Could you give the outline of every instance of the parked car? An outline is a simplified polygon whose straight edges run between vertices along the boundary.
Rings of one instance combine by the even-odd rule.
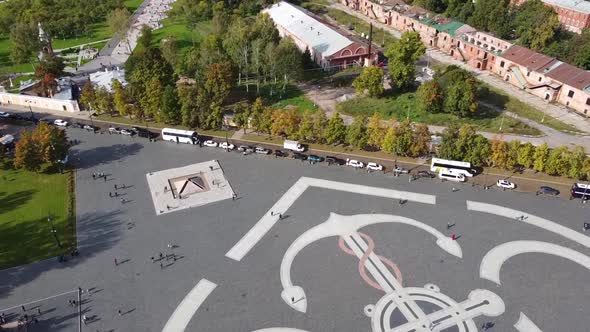
[[[409,170],[405,168],[399,166],[395,166],[394,170],[393,168],[394,173],[399,174],[408,174],[409,172]]]
[[[332,156],[326,156],[325,161],[329,164],[336,164],[341,166],[346,164],[346,161],[340,158],[339,158]]]
[[[219,144],[219,147],[223,149],[232,150],[235,148],[235,145],[227,142],[223,142]]]
[[[122,129],[120,132],[120,134],[127,136],[131,136],[135,134],[132,130],[126,129]]]
[[[261,147],[256,147],[255,150],[256,153],[261,154],[265,154],[267,155],[271,153],[271,150]]]
[[[115,134],[119,134],[121,133],[121,129],[118,127],[111,127],[113,126],[109,127],[108,131],[110,132],[108,133]]]
[[[560,194],[559,190],[553,188],[548,186],[541,186],[537,192],[536,191],[536,195],[545,195],[556,196]]]
[[[286,157],[288,156],[288,152],[287,152],[283,150],[275,150],[274,153],[275,156],[278,157]]]
[[[74,128],[76,128],[83,129],[84,125],[84,124],[77,122],[73,122],[71,126]]]
[[[423,170],[419,170],[417,174],[418,177],[427,178],[434,178],[436,175],[433,173],[429,171]]]
[[[499,179],[496,184],[499,187],[503,189],[515,189],[516,187],[516,185],[512,182],[508,181],[504,179]]]
[[[63,127],[67,127],[68,126],[68,122],[64,120],[60,119],[56,119],[53,123],[57,126]]]
[[[324,161],[324,158],[319,156],[315,155],[312,154],[307,157],[307,160],[313,162],[320,162]]]
[[[253,152],[254,150],[254,148],[250,146],[246,145],[242,145],[238,147],[237,150],[241,152]]]
[[[381,171],[383,170],[383,166],[374,162],[369,162],[368,164],[367,162],[366,168],[369,170],[377,171]]]
[[[303,161],[307,159],[307,156],[304,154],[298,152],[294,152],[292,155],[292,158],[297,160],[301,160]]]
[[[0,117],[4,118],[8,118],[11,117],[11,114],[7,112],[1,112],[0,110]]]
[[[217,147],[218,145],[218,143],[212,140],[207,140],[203,142],[203,145],[209,147]]]
[[[90,131],[97,131],[99,128],[98,127],[87,124],[83,126],[83,129]]]
[[[346,161],[346,165],[356,168],[363,168],[365,166],[363,162],[357,160],[351,159],[347,159]]]
[[[158,136],[158,135],[154,133],[149,131],[148,129],[140,127],[131,127],[130,129],[135,132],[138,136],[138,137],[149,138],[154,138]]]

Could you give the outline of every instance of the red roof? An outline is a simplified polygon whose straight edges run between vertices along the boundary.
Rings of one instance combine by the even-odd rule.
[[[580,90],[584,90],[590,86],[590,72],[584,70],[574,66],[566,63],[563,63],[547,73],[546,76]]]
[[[538,53],[523,47],[517,45],[513,45],[513,46],[507,49],[502,55],[502,57],[512,62],[527,68],[532,71],[536,71],[543,67],[547,67],[550,62],[556,61],[554,58]]]

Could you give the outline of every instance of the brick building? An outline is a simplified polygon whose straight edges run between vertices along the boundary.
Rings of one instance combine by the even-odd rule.
[[[590,27],[590,2],[585,0],[542,0],[546,5],[552,7],[557,14],[561,25],[568,30],[580,34],[584,28]],[[519,5],[527,1],[528,0],[511,0],[512,4]]]
[[[375,61],[377,56],[377,51],[372,51],[370,56],[368,44],[355,41],[341,34],[329,26],[302,9],[286,2],[282,1],[264,10],[273,20],[278,30],[281,37],[291,38],[301,51],[309,49],[313,60],[324,69],[330,69],[345,68],[354,64],[364,64],[364,60],[370,57]]]

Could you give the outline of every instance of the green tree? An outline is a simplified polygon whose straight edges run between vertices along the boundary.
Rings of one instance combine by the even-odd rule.
[[[547,6],[540,0],[531,0],[525,2],[517,8],[514,18],[515,31],[520,43],[526,47],[530,47],[534,50],[539,50],[546,46],[554,37],[559,28],[560,24],[557,15],[551,6]]]
[[[33,139],[32,131],[26,130],[21,133],[20,137],[15,146],[15,150],[14,165],[17,168],[21,168],[30,171],[39,171],[41,167],[42,163],[42,156],[38,146],[38,142]]]
[[[277,44],[280,39],[279,33],[274,22],[271,18],[267,13],[257,13],[255,21],[253,27],[253,34],[255,39],[261,39],[264,43],[264,45],[273,44]]]
[[[137,45],[147,49],[151,48],[153,40],[153,35],[152,31],[150,27],[146,25],[143,25],[140,30],[140,34],[138,39],[137,40]]]
[[[547,160],[549,155],[549,149],[547,144],[545,143],[544,143],[539,146],[536,147],[534,153],[533,157],[534,161],[533,165],[533,169],[538,172],[543,172],[545,169],[547,164]]]
[[[121,116],[126,116],[132,114],[130,105],[129,107],[129,102],[126,89],[121,83],[120,81],[116,79],[112,81],[113,99],[115,107]]]
[[[91,80],[87,80],[83,87],[79,100],[79,102],[84,108],[88,110],[92,110],[93,108],[93,103],[95,108],[96,106],[96,96],[94,87],[90,81]]]
[[[478,106],[476,99],[476,87],[474,82],[470,80],[466,81],[458,81],[449,86],[444,102],[444,107],[446,111],[461,117],[468,117],[476,111]]]
[[[222,125],[223,121],[223,111],[220,105],[216,103],[212,103],[210,107],[210,111],[205,121],[205,129],[211,129],[213,130],[220,129]]]
[[[251,125],[257,133],[258,132],[262,132],[263,130],[262,131],[263,118],[262,118],[264,110],[263,102],[261,97],[258,97],[253,104],[251,108],[251,115],[252,119],[251,121]]]
[[[163,86],[161,82],[154,76],[147,85],[145,90],[140,100],[140,104],[144,116],[156,118],[158,121],[162,121],[163,119],[160,113],[162,98]]]
[[[408,156],[411,154],[411,150],[413,138],[413,133],[412,126],[410,120],[404,120],[398,124],[398,126],[396,129],[396,136],[394,148],[394,154],[402,156]]]
[[[530,143],[526,143],[522,145],[521,145],[518,151],[517,156],[517,164],[521,165],[526,168],[531,168],[534,162],[534,157],[535,147]]]
[[[567,170],[567,176],[571,178],[575,178],[577,179],[581,178],[584,174],[583,170],[584,166],[584,162],[586,158],[586,155],[583,147],[577,145],[568,155],[568,162],[569,166]]]
[[[302,63],[303,69],[312,69],[315,67],[315,63],[312,58],[311,53],[308,47],[306,47],[306,48],[302,54]]]
[[[357,116],[351,125],[347,127],[346,136],[346,143],[360,149],[365,149],[367,142],[367,129],[366,125],[367,119],[363,116]]]
[[[272,119],[271,133],[274,135],[291,137],[295,137],[299,129],[300,117],[295,109],[289,109],[287,110],[276,110],[273,112]]]
[[[18,23],[13,26],[10,32],[10,39],[11,43],[10,52],[10,59],[17,64],[28,63],[40,48],[39,38],[38,37],[39,33],[36,25],[32,23]]]
[[[181,119],[181,114],[176,87],[169,85],[164,88],[162,95],[160,104],[161,106],[160,113],[161,119],[166,123],[176,124],[180,123]]]
[[[245,135],[247,128],[249,127],[251,107],[247,102],[245,103],[239,103],[235,105],[234,110],[234,116],[233,120],[237,127],[243,129]]]
[[[320,110],[313,113],[313,140],[317,142],[322,143],[325,141],[325,132],[328,120],[326,116],[325,112],[324,112]]]
[[[277,62],[276,69],[277,67],[277,76],[282,78],[282,88],[284,94],[289,81],[299,79],[303,73],[303,68],[301,58],[301,53],[298,48],[290,38],[283,38],[276,49],[275,57]]]
[[[199,127],[204,120],[200,111],[199,104],[197,100],[194,96],[198,95],[198,88],[196,84],[179,84],[177,93],[178,91],[179,102],[181,106],[182,124],[190,128],[195,128]]]
[[[353,81],[353,86],[355,89],[357,94],[366,94],[371,97],[377,97],[383,94],[384,90],[383,83],[383,79],[384,75],[383,70],[379,67],[375,66],[371,66],[363,69],[362,73]]]
[[[227,62],[220,63],[215,63],[209,66],[207,70],[205,84],[202,90],[206,99],[216,104],[221,105],[229,93],[232,86],[232,74],[231,63]]]
[[[252,34],[251,25],[246,23],[246,21],[242,19],[236,19],[232,21],[226,34],[223,39],[223,46],[232,60],[238,67],[238,85],[241,85],[242,75],[248,76],[249,68],[249,61],[251,48]],[[248,91],[248,82],[246,77],[246,90]]]
[[[113,95],[104,87],[101,87],[96,90],[95,95],[95,106],[93,103],[93,108],[100,114],[109,112],[112,116],[114,105]]]
[[[459,136],[459,129],[456,124],[451,123],[448,127],[443,130],[441,143],[438,149],[438,154],[441,158],[445,159],[456,160],[461,160],[463,152],[461,150],[457,149],[457,145]]]
[[[550,175],[567,175],[568,173],[569,160],[568,159],[569,151],[566,146],[562,146],[550,150],[548,158],[546,163],[545,172]]]
[[[260,127],[261,131],[269,135],[270,136],[272,132],[273,120],[273,116],[276,111],[280,112],[280,110],[274,110],[270,107],[265,107],[261,115]]]
[[[418,124],[414,127],[413,131],[411,144],[410,151],[409,155],[413,157],[417,157],[426,155],[430,150],[431,134],[427,125],[423,124]]]
[[[388,59],[388,67],[393,86],[399,89],[402,89],[407,87],[413,83],[415,79],[415,64],[425,52],[426,48],[422,42],[418,32],[405,32],[400,39],[392,43],[387,49],[385,54]]]
[[[369,119],[367,127],[367,145],[377,148],[381,147],[385,133],[384,129],[381,125],[381,116],[379,112],[374,112],[372,116]]]
[[[463,161],[469,162],[473,165],[486,165],[491,154],[490,149],[490,144],[489,140],[480,134],[476,134],[472,139],[470,145],[470,150],[463,156]]]
[[[346,137],[346,127],[343,120],[337,111],[328,122],[327,128],[325,132],[325,139],[328,144],[340,144],[344,142]]]
[[[313,118],[313,112],[306,110],[302,115],[298,130],[297,137],[299,140],[308,141],[314,141],[315,139],[313,131],[314,127]]]
[[[432,113],[437,113],[442,110],[443,100],[443,96],[441,88],[435,80],[430,80],[421,84],[418,89],[416,93],[417,107],[420,111]]]
[[[48,124],[41,122],[34,130],[32,133],[32,139],[36,142],[36,146],[40,155],[42,162],[49,163],[53,165],[64,159],[67,154],[69,147],[68,140],[65,131],[53,126],[49,126]]]
[[[518,163],[517,164],[518,158],[518,153],[520,149],[521,143],[521,142],[517,140],[513,140],[508,143],[508,154],[507,158],[506,167],[508,169],[513,169]]]
[[[124,36],[129,27],[131,13],[125,8],[116,8],[108,14],[107,19],[107,23],[112,34],[118,34]]]
[[[177,41],[175,36],[169,36],[161,40],[160,45],[161,52],[163,57],[172,67],[176,67],[178,63],[178,56],[179,50]]]
[[[389,127],[383,139],[381,147],[382,150],[389,153],[393,153],[393,152],[395,148],[397,135],[395,127]]]
[[[494,167],[503,168],[507,168],[509,156],[508,153],[509,148],[507,143],[497,138],[492,140],[491,147],[491,162]]]

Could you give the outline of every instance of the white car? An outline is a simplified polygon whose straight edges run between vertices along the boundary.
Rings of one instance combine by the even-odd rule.
[[[218,145],[218,143],[213,141],[214,140],[208,140],[204,142],[203,141],[203,145],[204,145],[208,147],[217,147]]]
[[[515,189],[516,187],[517,186],[513,183],[503,179],[499,179],[497,182],[497,186],[504,189]]]
[[[405,168],[397,166],[393,169],[394,173],[399,174],[408,174],[409,172],[409,170]]]
[[[134,132],[130,130],[126,129],[122,129],[120,132],[120,134],[127,136],[133,136],[134,134]]]
[[[0,117],[2,117],[6,118],[10,117],[10,113],[4,112],[0,112]]]
[[[381,171],[383,170],[383,166],[374,162],[369,162],[368,164],[367,162],[366,168],[369,170],[377,171]]]
[[[219,147],[224,149],[233,150],[235,147],[235,145],[227,142],[223,142],[219,144]]]
[[[347,159],[346,164],[347,165],[356,168],[363,168],[365,166],[364,163],[357,160],[349,159]]]
[[[54,125],[58,126],[65,127],[68,125],[68,122],[64,120],[58,119],[57,118],[54,122]]]

